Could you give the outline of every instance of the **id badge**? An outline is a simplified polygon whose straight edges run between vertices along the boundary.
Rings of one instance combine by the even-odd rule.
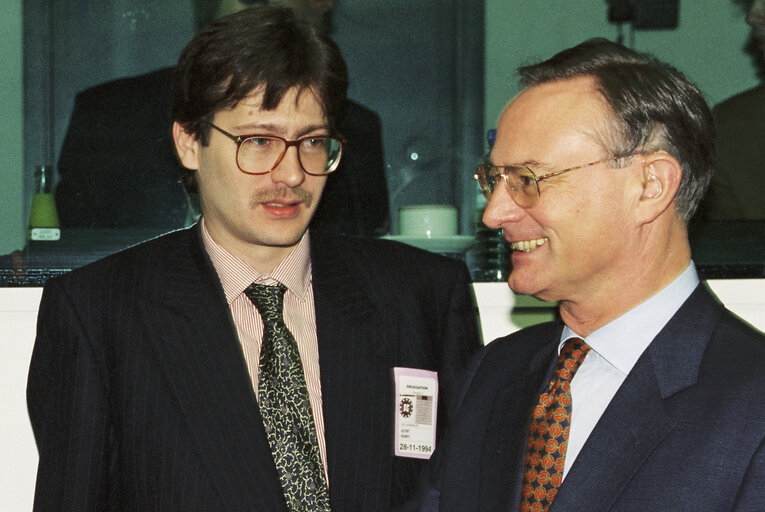
[[[395,415],[395,455],[402,457],[429,459],[435,449],[438,391],[438,383],[437,372],[419,369],[395,367],[394,374],[396,392]]]

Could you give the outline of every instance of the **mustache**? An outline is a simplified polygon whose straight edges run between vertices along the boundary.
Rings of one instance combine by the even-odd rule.
[[[313,194],[299,187],[293,188],[260,189],[251,196],[249,202],[250,206],[254,207],[261,203],[272,202],[280,200],[286,200],[292,202],[299,202],[304,203],[306,207],[310,207],[313,201]]]

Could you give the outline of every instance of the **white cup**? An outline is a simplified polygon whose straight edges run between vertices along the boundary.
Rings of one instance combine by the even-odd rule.
[[[401,207],[398,211],[398,218],[399,234],[403,236],[430,238],[453,236],[457,234],[458,214],[455,206],[443,204],[433,205],[414,205]]]

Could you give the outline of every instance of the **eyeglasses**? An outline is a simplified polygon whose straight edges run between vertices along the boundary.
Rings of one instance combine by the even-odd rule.
[[[474,177],[478,182],[485,199],[490,200],[501,177],[504,181],[513,200],[522,208],[530,208],[536,205],[540,197],[539,182],[572,171],[607,162],[615,162],[633,155],[624,155],[604,159],[586,164],[565,169],[538,176],[529,168],[521,165],[509,166],[479,165]]]
[[[325,175],[333,172],[338,168],[343,150],[344,141],[338,137],[320,135],[302,137],[296,140],[287,140],[280,137],[269,135],[248,135],[236,136],[209,122],[210,126],[231,139],[237,144],[236,160],[239,170],[247,174],[256,175],[266,174],[274,170],[284,158],[288,148],[293,146],[297,148],[299,162],[306,173],[312,175]]]

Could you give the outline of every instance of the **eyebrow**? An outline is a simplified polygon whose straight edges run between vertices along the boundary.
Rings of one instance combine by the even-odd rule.
[[[520,167],[539,168],[543,169],[550,168],[541,162],[534,160],[527,160],[522,162],[505,165],[499,165],[495,164],[493,159],[490,160],[490,163],[496,167]]]
[[[248,124],[241,125],[234,127],[238,131],[247,132],[240,135],[263,134],[273,134],[283,136],[287,134],[287,130],[283,126],[270,123],[257,124],[259,123],[250,123]],[[330,132],[327,124],[315,124],[302,127],[297,133],[297,137],[299,138],[313,132],[320,131]]]

